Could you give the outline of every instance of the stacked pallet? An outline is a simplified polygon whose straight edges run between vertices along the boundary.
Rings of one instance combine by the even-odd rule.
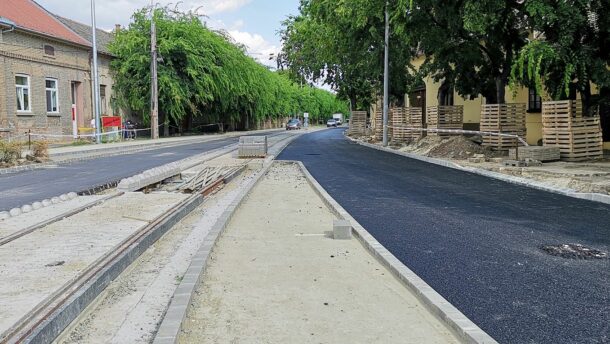
[[[543,102],[542,110],[543,140],[544,146],[554,146],[559,147],[562,160],[571,161],[580,161],[603,158],[603,140],[599,116],[591,117],[583,117],[582,109],[582,105],[580,101],[568,100],[570,101],[563,101]]]
[[[392,141],[399,143],[410,142],[418,140],[422,137],[422,109],[413,107],[398,107],[392,109]]]
[[[352,111],[349,122],[349,126],[348,135],[358,135],[362,136],[366,135],[367,117],[367,111]]]
[[[427,108],[427,129],[453,130],[463,130],[463,106],[431,106]],[[432,131],[428,131],[428,136],[439,136],[443,137],[455,135],[461,135],[461,133],[440,132]]]
[[[375,111],[375,118],[374,116],[375,123],[374,134],[375,140],[380,141],[383,139],[383,112],[380,108]],[[393,132],[392,125],[393,121],[392,116],[392,111],[388,111],[388,126],[389,124],[388,133],[388,137],[390,140],[393,136]]]
[[[525,146],[521,147],[518,147],[518,153],[516,148],[509,149],[509,159],[514,160],[534,160],[542,162],[553,161],[560,160],[560,151],[559,147],[548,146],[544,147],[538,146]]]
[[[423,137],[423,131],[420,129],[423,129],[423,111],[421,107],[405,107],[405,113],[406,123],[409,128],[418,129],[420,130],[410,130],[409,133],[410,134],[409,139],[412,141],[417,141]]]
[[[405,108],[401,107],[395,107],[390,110],[392,114],[392,120],[391,124],[393,131],[392,141],[398,143],[410,142],[410,132],[406,129],[407,125],[405,110]]]
[[[482,106],[480,125],[480,130],[484,132],[501,133],[505,134],[516,135],[520,137],[524,137],[526,133],[526,104],[514,103],[516,104],[486,104]],[[500,150],[504,150],[516,147],[521,143],[517,138],[489,135],[483,135],[483,145],[491,147]]]

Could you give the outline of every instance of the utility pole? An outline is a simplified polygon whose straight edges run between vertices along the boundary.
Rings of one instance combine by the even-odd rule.
[[[383,146],[386,147],[388,146],[388,122],[389,100],[389,1],[386,1],[385,14],[385,43],[384,66],[384,84],[383,107]]]
[[[93,95],[94,99],[93,104],[95,120],[95,125],[96,143],[101,144],[101,132],[100,109],[100,91],[99,86],[98,63],[97,59],[98,55],[97,51],[96,32],[96,25],[95,4],[95,0],[91,0],[92,33],[92,48],[93,50],[92,55],[93,64],[92,68],[93,78],[92,77]]]
[[[158,98],[158,89],[157,66],[157,43],[156,26],[154,18],[154,6],[151,0],[151,139],[159,139]]]

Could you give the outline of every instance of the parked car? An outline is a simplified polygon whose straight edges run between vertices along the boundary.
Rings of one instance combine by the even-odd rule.
[[[299,119],[290,119],[286,125],[286,130],[297,130],[301,129],[302,125]]]
[[[327,122],[327,127],[337,127],[338,125],[336,120],[334,119],[329,119]]]

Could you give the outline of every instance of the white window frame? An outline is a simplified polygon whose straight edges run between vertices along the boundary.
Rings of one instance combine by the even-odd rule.
[[[32,113],[32,97],[30,76],[25,74],[15,74],[15,78],[16,100],[16,107],[18,113]],[[24,89],[27,89],[28,97],[28,105],[27,109],[19,110],[19,101],[21,101],[21,104],[24,104]],[[25,85],[18,85],[16,78],[21,77],[26,78],[27,82],[27,86]],[[16,91],[20,89],[22,90],[21,95]]]
[[[59,84],[58,79],[52,78],[45,78],[45,107],[48,113],[56,114],[60,112],[59,99]],[[55,95],[56,109],[55,111],[49,111],[47,105],[48,107],[48,98],[47,100],[48,94],[46,93],[50,91],[55,91]],[[47,81],[51,81],[55,83],[55,88],[50,88],[46,87],[46,83]]]

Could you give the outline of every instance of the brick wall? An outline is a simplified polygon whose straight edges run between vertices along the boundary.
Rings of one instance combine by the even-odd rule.
[[[89,127],[93,112],[92,98],[92,85],[90,69],[90,52],[88,48],[70,45],[17,31],[2,34],[0,42],[0,128],[12,128],[12,135],[21,134],[30,130],[35,133],[72,135],[72,114],[71,85],[73,81],[81,83],[80,120],[80,126]],[[16,74],[24,74],[30,76],[30,89],[31,111],[26,113],[17,111],[15,80]],[[57,79],[59,113],[47,113],[45,82],[46,78]],[[106,85],[106,107],[111,115],[110,101],[112,82],[109,70],[110,57],[100,55],[100,84]],[[44,55],[44,44],[49,44],[55,48],[55,57]],[[7,132],[0,135],[7,136]]]

